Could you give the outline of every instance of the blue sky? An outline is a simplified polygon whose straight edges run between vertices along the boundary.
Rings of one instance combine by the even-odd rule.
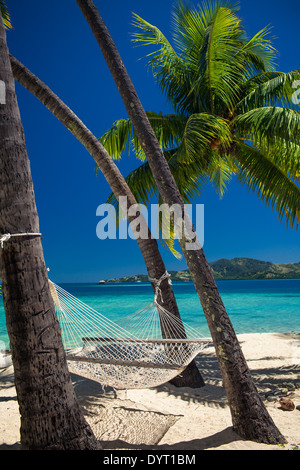
[[[105,202],[111,190],[101,173],[96,175],[94,161],[78,141],[28,92],[16,83],[16,88],[32,171],[46,263],[50,270],[50,277],[57,282],[96,282],[100,279],[146,272],[141,254],[135,240],[98,240],[95,229],[100,218],[96,217],[96,208]],[[10,11],[14,29],[7,33],[10,52],[50,86],[83,121],[97,137],[102,135],[116,119],[128,116],[99,48],[75,0],[27,0],[6,0]],[[275,214],[244,187],[233,180],[221,201],[209,185],[195,203],[205,204],[205,235],[204,250],[209,262],[222,258],[247,257],[282,263],[300,261],[299,231],[288,229],[285,222],[279,223]],[[113,37],[145,109],[151,111],[169,112],[170,108],[154,83],[145,61],[139,59],[146,53],[145,49],[133,47],[130,36],[133,31],[132,12],[136,13],[157,26],[169,37],[172,0],[114,0],[104,1],[94,0]],[[293,0],[241,0],[240,14],[250,37],[267,25],[273,26],[274,45],[279,52],[278,69],[286,72],[300,67],[299,51],[300,35],[299,25],[300,3]],[[186,261],[176,259],[162,246],[161,253],[168,269],[186,269]],[[134,157],[125,155],[118,165],[124,177],[139,164]]]

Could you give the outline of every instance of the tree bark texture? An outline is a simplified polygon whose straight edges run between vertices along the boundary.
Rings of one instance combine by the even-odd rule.
[[[278,430],[262,402],[252,378],[242,351],[216,285],[204,253],[195,233],[190,218],[185,217],[185,235],[179,241],[206,318],[214,344],[231,412],[234,430],[243,438],[271,444],[285,442],[284,438]],[[184,209],[184,203],[160,146],[122,60],[105,24],[92,0],[76,0],[92,31],[103,54],[123,101],[139,141],[144,151],[158,188],[160,194],[164,202],[169,205],[178,204]],[[186,245],[192,237],[199,247],[194,250],[187,250]]]
[[[21,444],[23,449],[94,449],[99,446],[81,411],[74,392],[67,365],[54,305],[49,291],[47,271],[45,266],[40,236],[28,236],[26,237],[13,237],[6,241],[0,249],[0,274],[6,318],[14,369],[15,381],[21,419]],[[0,14],[0,80],[5,83],[6,98],[5,103],[0,105],[0,234],[39,233],[39,223],[31,174],[25,139],[15,92],[14,82],[6,40],[6,34]]]
[[[76,115],[44,83],[15,58],[11,54],[10,58],[15,79],[42,102],[47,108],[82,144],[94,159],[116,197],[117,198],[127,196],[127,211],[131,206],[138,204],[120,171],[105,149],[98,140]],[[147,270],[149,277],[159,279],[165,273],[166,268],[159,250],[157,240],[153,238],[148,227],[148,235],[147,239],[137,238],[137,242],[142,254]],[[195,388],[204,386],[204,381],[193,360],[182,374],[171,381],[171,383],[177,386],[187,386]],[[180,318],[179,310],[173,290],[167,279],[165,279],[160,283],[161,294],[158,295],[158,302],[167,310]],[[129,223],[135,220],[135,216],[128,216]],[[168,332],[163,331],[163,335],[166,336]],[[152,284],[154,291],[156,285]],[[145,219],[144,223],[146,227]]]

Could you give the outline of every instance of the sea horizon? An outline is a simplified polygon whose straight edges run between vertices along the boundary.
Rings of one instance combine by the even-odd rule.
[[[241,279],[236,278],[234,279],[220,279],[215,282],[220,283],[218,282],[238,281],[291,281],[295,280],[300,282],[300,278],[283,278],[273,279],[269,278],[269,279],[265,278],[259,279],[249,279],[245,278]],[[61,282],[57,282],[57,284],[62,285],[78,284],[83,285],[102,285],[97,281],[87,281],[83,282],[79,281],[63,281]],[[133,284],[131,285],[139,284],[143,284],[148,285],[152,283],[149,281],[134,281],[136,282],[129,281],[119,282],[105,281],[105,285],[112,285],[117,284],[122,285]],[[172,285],[177,284],[193,284],[193,281],[189,280],[190,281],[180,281],[174,280],[176,281],[172,281]],[[138,276],[143,274],[139,274]]]
[[[236,334],[255,333],[300,333],[300,279],[240,279],[236,280],[224,280],[216,281],[218,289],[228,314],[235,330]],[[72,295],[111,320],[116,322],[153,302],[154,296],[150,282],[131,282],[98,284],[97,282],[63,282],[57,284]],[[198,331],[201,336],[210,336],[210,335],[200,302],[192,281],[184,282],[175,280],[172,284],[182,320]],[[6,329],[4,307],[1,299],[0,308],[0,340],[7,344],[9,340]]]

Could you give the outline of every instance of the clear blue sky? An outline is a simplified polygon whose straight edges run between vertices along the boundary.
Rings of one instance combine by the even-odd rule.
[[[32,95],[16,83],[16,88],[32,171],[46,263],[50,270],[50,277],[57,282],[94,282],[104,278],[146,272],[142,257],[135,241],[130,239],[101,241],[96,236],[96,226],[99,220],[96,216],[97,206],[105,202],[111,190],[101,173],[96,176],[94,161],[82,146]],[[78,115],[97,137],[103,134],[116,119],[128,116],[96,42],[75,0],[7,0],[14,28],[8,32],[8,46],[14,55],[53,89]],[[205,204],[205,238],[204,249],[209,262],[221,258],[248,257],[282,263],[300,261],[299,231],[288,229],[284,222],[279,223],[274,213],[245,188],[233,181],[221,202],[210,186],[196,202]],[[147,51],[132,45],[130,35],[133,31],[132,11],[159,27],[169,37],[170,17],[173,0],[108,0],[104,1],[94,0],[113,37],[145,109],[166,112],[170,111],[146,67],[146,62],[138,59]],[[286,72],[300,67],[299,49],[300,37],[299,21],[300,3],[293,0],[241,0],[241,14],[250,37],[267,25],[273,25],[274,45],[279,52],[278,69]],[[176,260],[165,248],[160,249],[168,269],[186,269],[185,260]],[[118,165],[124,177],[138,164],[134,156],[124,156]]]

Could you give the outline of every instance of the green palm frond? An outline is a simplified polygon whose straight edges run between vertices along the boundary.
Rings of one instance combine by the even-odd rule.
[[[270,105],[286,107],[290,108],[294,107],[293,96],[295,89],[294,85],[300,78],[300,69],[288,73],[278,72],[271,72],[260,74],[254,77],[245,84],[245,92],[243,98],[237,105],[235,111],[237,114],[246,112],[252,109]]]
[[[230,127],[227,121],[221,117],[216,115],[205,113],[197,113],[190,116],[187,122],[182,139],[181,146],[184,146],[185,152],[184,160],[186,161],[203,159],[207,161],[207,154],[213,143],[215,143],[219,147],[227,147],[230,145],[232,137]]]
[[[173,149],[164,151],[164,153],[179,190],[185,203],[189,203],[202,192],[204,184],[210,179],[218,190],[219,194],[223,194],[227,182],[232,172],[232,168],[228,165],[228,161],[222,160],[219,151],[228,147],[231,142],[231,132],[227,121],[220,117],[211,114],[202,113],[192,115],[188,120],[184,117],[178,116],[178,121],[173,118],[177,115],[156,115],[149,121],[153,126],[157,135],[159,128],[154,125],[158,116],[158,124],[165,126],[162,132],[164,146],[180,144]],[[157,187],[147,161],[127,176],[126,181],[138,202],[147,205],[150,199],[158,195]],[[116,198],[112,194],[107,202],[117,205]],[[109,149],[107,145],[102,137],[103,144]],[[218,149],[213,151],[213,143]],[[127,135],[123,142],[129,141]],[[173,141],[169,139],[173,134]],[[116,138],[113,133],[112,138]]]
[[[220,198],[221,199],[227,189],[228,185],[232,178],[232,175],[238,173],[238,168],[231,155],[224,155],[216,154],[212,159],[207,172],[210,182],[213,186]]]
[[[4,0],[0,0],[0,11],[1,13],[4,26],[7,29],[11,29],[12,27],[10,16],[9,12],[7,8]]]
[[[187,119],[186,117],[178,114],[171,114],[165,115],[161,113],[147,112],[148,119],[162,149],[165,150],[169,150],[177,147],[180,143],[182,134],[183,134],[186,125]]]
[[[214,185],[221,197],[233,171],[233,162],[229,163],[229,158],[224,160],[220,155],[219,150],[213,150],[211,147],[212,142],[216,142],[216,147],[220,148],[229,146],[231,142],[231,133],[227,122],[223,119],[217,116],[204,114],[192,115],[187,122],[182,138],[180,146],[176,149],[169,151],[165,151],[165,156],[182,197],[185,203],[191,203],[195,197],[200,195],[204,186],[209,179]],[[127,176],[126,181],[138,202],[147,205],[151,199],[158,194],[157,187],[148,163],[148,161],[133,171]],[[117,204],[115,197],[112,194],[107,202]]]
[[[203,41],[207,25],[206,17],[197,10],[189,7],[186,2],[179,1],[178,4],[174,5],[172,12],[172,22],[173,40],[180,54],[184,57],[186,52],[189,51],[189,57],[194,55],[194,60],[197,60],[196,56]],[[216,9],[212,2],[207,8]],[[209,15],[212,16],[212,10]]]
[[[255,35],[242,46],[239,52],[246,60],[246,66],[250,76],[262,72],[270,71],[274,69],[276,61],[278,54],[272,43],[273,38],[270,36],[271,28],[268,27],[264,28]]]
[[[241,21],[232,9],[219,6],[212,16],[207,27],[203,42],[198,52],[198,59],[195,65],[195,70],[197,74],[194,79],[193,93],[196,95],[203,92],[201,90],[207,90],[210,111],[220,113],[225,108],[232,108],[238,96],[243,76],[245,71],[243,58],[238,55],[244,33],[241,27]]]
[[[300,112],[292,109],[272,106],[274,107],[266,107],[256,108],[238,116],[232,121],[232,125],[238,138],[253,141],[256,146],[271,149],[279,146],[283,144],[293,149],[295,145],[300,145]]]
[[[200,165],[199,161],[190,160],[185,162],[182,153],[184,148],[163,152],[168,163],[184,202],[188,204],[192,202],[196,196],[200,194],[204,186],[207,182],[207,177],[204,170]],[[159,196],[158,190],[150,168],[147,161],[131,172],[125,179],[127,183],[138,203],[148,205],[151,199]],[[113,193],[108,198],[107,202],[114,205],[117,209],[118,203]]]
[[[236,143],[233,147],[233,153],[237,160],[240,166],[239,181],[243,183],[251,190],[262,200],[275,211],[280,221],[285,218],[287,223],[292,227],[294,225],[298,226],[300,218],[300,188],[290,178],[283,169],[276,165],[263,152],[243,143]]]
[[[194,199],[201,194],[205,185],[207,182],[207,160],[202,158],[195,159],[187,158],[186,155],[186,150],[184,146],[180,146],[172,155],[168,162],[178,188],[183,200],[187,204],[191,204]]]
[[[175,245],[175,240],[178,236],[174,224],[174,213],[166,209],[162,199],[159,194],[158,203],[161,209],[157,222],[157,232],[159,236],[159,239],[163,247],[168,248],[175,258],[182,259],[182,255],[176,250]]]
[[[125,179],[133,194],[138,203],[147,206],[152,197],[157,197],[159,204],[162,204],[162,200],[158,192],[157,187],[150,168],[148,162],[141,165],[130,173]],[[183,193],[185,197],[185,202],[191,202],[199,190],[199,181],[202,177],[199,177],[197,183],[194,177],[189,179],[191,173],[195,172],[186,168],[190,165],[177,165],[175,156],[178,149],[165,152],[165,157],[169,163],[174,166],[175,174],[175,178],[177,181],[178,187]],[[157,232],[162,245],[170,250],[176,259],[181,259],[181,254],[175,248],[175,240],[176,236],[174,226],[171,218],[171,224],[168,225],[167,214],[163,210],[157,222]],[[120,210],[119,203],[114,194],[112,192],[106,203],[112,204],[115,208],[117,216],[116,218],[117,224],[124,219],[124,214],[120,214]],[[166,233],[163,227],[170,227],[170,232]],[[188,188],[184,188],[188,181]]]
[[[261,147],[262,152],[264,152],[272,162],[279,167],[288,175],[291,180],[296,181],[300,179],[300,145],[293,144],[293,146],[287,144],[283,141],[277,146],[275,145],[271,148],[265,148]]]
[[[113,159],[120,159],[123,152],[128,148],[128,152],[130,155],[131,145],[132,145],[131,141],[133,136],[132,125],[130,119],[120,119],[115,121],[111,128],[98,139],[105,148],[109,154]]]
[[[106,149],[113,159],[119,159],[124,151],[128,149],[129,155],[132,150],[138,158],[143,161],[145,160],[145,155],[133,129],[130,119],[121,119],[116,121],[110,129],[106,133],[101,136],[99,140]],[[170,115],[163,115],[162,113],[148,112],[146,114],[158,140],[163,150],[171,149],[175,147],[179,144],[181,136],[184,131],[187,120],[188,119],[184,116],[174,114]]]
[[[173,99],[174,91],[184,97],[190,92],[189,79],[185,65],[183,61],[160,30],[137,15],[133,13],[134,19],[133,23],[137,30],[133,35],[133,42],[140,45],[155,46],[155,50],[148,54],[149,64],[152,68],[153,74],[159,87],[166,95],[172,104],[175,106]]]
[[[132,42],[141,43],[144,45],[161,45],[161,47],[165,47],[176,57],[176,53],[167,39],[161,31],[155,26],[151,24],[136,14],[134,12],[133,15],[134,19],[133,24],[136,28],[142,31],[133,33],[134,41]]]
[[[145,162],[132,171],[125,179],[130,189],[138,203],[148,205],[149,201],[154,197],[158,195],[156,184],[153,175],[149,166],[148,162]],[[111,193],[106,203],[113,204],[117,208],[119,203],[113,193]]]

